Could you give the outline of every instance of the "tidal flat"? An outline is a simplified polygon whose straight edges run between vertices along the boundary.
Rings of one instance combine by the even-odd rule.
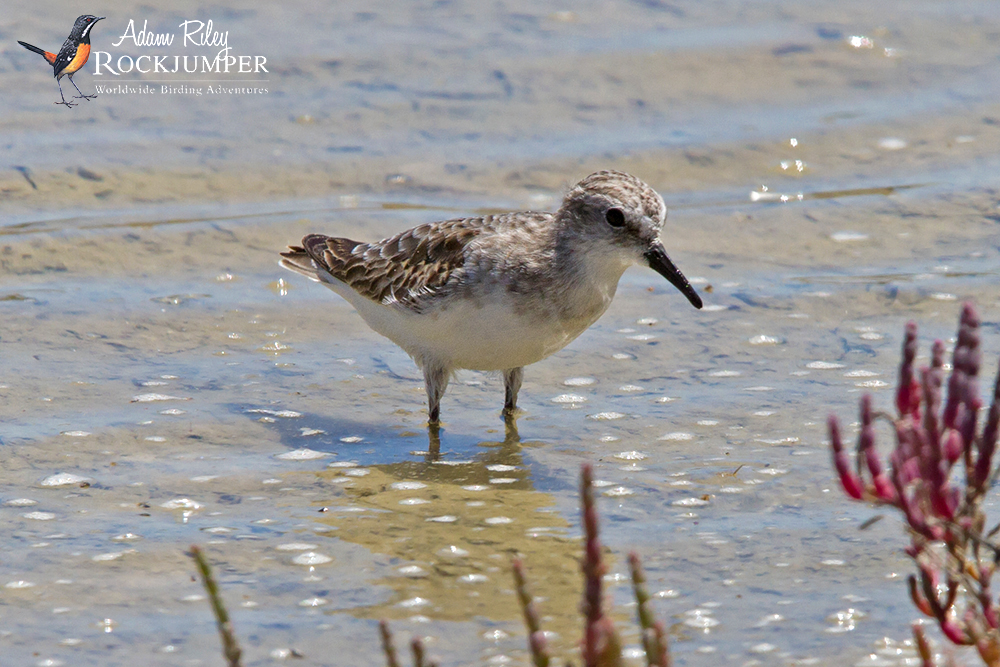
[[[593,460],[612,571],[607,581],[628,646],[638,648],[624,554],[639,551],[680,665],[906,665],[914,610],[907,596],[905,542],[897,517],[844,499],[831,467],[824,422],[832,410],[851,426],[863,391],[888,411],[905,321],[919,322],[923,363],[935,336],[950,344],[962,301],[973,300],[983,318],[984,386],[990,386],[999,355],[1000,106],[997,102],[1000,7],[989,2],[609,2],[600,4],[296,2],[250,9],[226,1],[157,7],[127,1],[93,31],[94,49],[110,50],[131,17],[160,33],[192,18],[211,18],[241,53],[255,47],[268,60],[267,95],[106,95],[69,110],[51,104],[58,94],[45,64],[15,45],[0,50],[0,73],[10,94],[0,97],[0,515],[8,528],[0,546],[0,652],[14,665],[220,665],[218,637],[186,548],[198,543],[214,564],[249,665],[275,664],[299,652],[301,665],[381,665],[377,619],[390,618],[398,640],[420,635],[443,666],[528,664],[510,572],[511,556],[522,554],[558,655],[573,656],[579,629],[579,466]],[[310,231],[373,241],[424,222],[505,210],[555,210],[566,186],[603,167],[632,172],[661,192],[669,208],[663,243],[707,303],[697,312],[660,275],[638,267],[626,273],[609,313],[567,348],[526,370],[516,432],[503,428],[501,378],[462,372],[445,396],[439,442],[427,432],[423,381],[412,362],[333,293],[277,267],[278,253]],[[66,37],[50,12],[73,19],[75,7],[58,0],[44,14],[12,17],[0,33],[51,47]],[[78,85],[143,84],[141,76],[111,82],[81,71]]]

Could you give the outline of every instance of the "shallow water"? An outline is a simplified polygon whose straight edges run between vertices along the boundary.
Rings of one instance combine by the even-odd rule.
[[[817,2],[717,3],[614,2],[582,7],[528,3],[298,3],[261,9],[179,2],[172,10],[127,3],[94,31],[94,49],[109,50],[130,16],[165,31],[188,17],[214,18],[240,53],[266,33],[268,96],[105,96],[69,111],[52,105],[52,80],[27,51],[0,52],[0,70],[16,94],[0,97],[6,171],[0,172],[0,465],[8,539],[0,543],[0,647],[10,664],[217,665],[218,639],[185,548],[200,543],[214,562],[249,664],[270,664],[298,651],[307,665],[380,664],[377,619],[390,618],[399,644],[419,634],[443,665],[527,664],[508,568],[512,554],[523,554],[557,652],[572,656],[577,631],[579,530],[576,490],[580,462],[596,462],[603,534],[613,560],[608,584],[628,646],[636,648],[624,558],[630,548],[642,555],[678,664],[906,665],[913,609],[906,596],[902,529],[893,515],[859,531],[878,511],[845,501],[831,474],[823,421],[831,410],[851,424],[862,391],[888,408],[903,324],[919,321],[923,345],[953,335],[961,301],[972,298],[981,309],[987,369],[1000,353],[996,290],[1000,108],[995,104],[998,6],[984,2]],[[600,167],[629,170],[659,189],[670,208],[664,243],[709,306],[698,312],[657,275],[639,268],[627,272],[610,312],[568,348],[526,370],[517,431],[504,431],[501,380],[488,374],[462,373],[444,398],[441,438],[427,433],[421,376],[403,352],[373,333],[338,296],[276,267],[277,252],[310,230],[374,240],[422,222],[495,210],[556,208],[564,187]],[[0,28],[7,37],[55,45],[66,36],[48,17],[24,13]],[[88,73],[76,77],[84,91],[102,81]]]

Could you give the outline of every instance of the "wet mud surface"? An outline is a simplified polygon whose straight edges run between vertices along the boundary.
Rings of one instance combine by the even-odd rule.
[[[846,501],[831,474],[824,423],[831,410],[850,424],[863,391],[888,410],[904,322],[919,322],[924,359],[933,337],[952,341],[961,301],[973,300],[983,316],[984,366],[990,379],[1000,352],[998,266],[1000,107],[995,102],[998,10],[990,3],[609,3],[584,9],[519,3],[487,8],[477,4],[299,3],[269,10],[182,2],[171,10],[129,4],[94,30],[94,49],[110,49],[130,15],[165,29],[192,15],[215,18],[244,49],[267,27],[270,93],[255,97],[105,96],[69,111],[52,105],[52,78],[13,39],[59,44],[65,35],[42,16],[17,15],[1,26],[0,77],[19,94],[0,98],[4,164],[0,172],[0,509],[8,537],[0,543],[0,650],[12,665],[218,665],[218,636],[185,548],[199,543],[215,564],[250,666],[290,660],[315,665],[380,664],[377,619],[390,618],[399,640],[421,635],[442,665],[528,664],[509,571],[511,556],[523,555],[557,653],[573,657],[578,630],[578,466],[593,460],[612,571],[606,581],[628,646],[637,649],[624,556],[633,548],[642,556],[679,665],[911,665],[904,538],[895,515],[858,529],[880,511]],[[662,193],[670,210],[663,243],[707,303],[697,312],[655,273],[638,267],[626,273],[609,313],[568,348],[526,370],[516,430],[501,422],[502,380],[489,374],[461,373],[444,398],[441,434],[428,433],[421,376],[403,352],[369,330],[343,299],[277,267],[278,252],[311,231],[372,241],[423,222],[498,210],[556,208],[565,187],[600,167],[631,171]],[[81,88],[100,82],[81,72]]]

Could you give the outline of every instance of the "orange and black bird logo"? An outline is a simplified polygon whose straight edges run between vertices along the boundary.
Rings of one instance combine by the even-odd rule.
[[[70,81],[80,94],[77,98],[92,99],[97,95],[84,95],[73,80],[73,75],[85,65],[89,57],[91,50],[90,33],[95,24],[106,17],[98,17],[91,15],[83,15],[77,18],[71,32],[57,54],[45,51],[33,45],[18,40],[18,43],[27,49],[41,55],[52,65],[62,101],[55,103],[71,107],[76,105],[65,100],[60,81],[63,76],[68,76]]]

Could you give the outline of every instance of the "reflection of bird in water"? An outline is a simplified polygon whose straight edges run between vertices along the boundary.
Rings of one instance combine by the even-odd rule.
[[[361,595],[357,606],[345,611],[358,618],[413,622],[414,614],[433,621],[475,621],[493,628],[518,624],[522,613],[511,590],[510,559],[516,555],[525,559],[533,573],[546,573],[531,582],[535,594],[546,601],[543,606],[552,649],[559,656],[577,650],[571,639],[578,631],[579,543],[565,514],[557,510],[556,496],[535,487],[539,477],[525,464],[516,430],[507,429],[502,442],[479,442],[474,460],[457,460],[454,456],[433,460],[411,460],[352,468],[348,463],[315,471],[328,493],[315,499],[323,507],[313,520],[334,529],[326,534],[339,543],[357,544],[374,557],[375,563],[358,576],[379,578],[365,582],[391,594]],[[444,449],[448,450],[448,434],[442,432]]]
[[[441,442],[440,433],[441,429],[439,423],[435,422],[428,423],[428,431],[429,443],[426,460],[430,462],[436,461],[440,459],[440,450]],[[506,418],[504,422],[505,433],[504,440],[500,445],[503,450],[507,450],[510,448],[517,450],[521,443],[516,422],[513,418]]]
[[[630,266],[641,263],[654,269],[680,290],[697,309],[703,301],[667,256],[659,235],[667,213],[662,198],[643,181],[622,172],[606,171],[594,173],[570,189],[556,213],[524,212],[453,220],[423,225],[374,244],[311,234],[282,254],[281,265],[326,285],[350,302],[370,326],[402,347],[423,371],[432,425],[439,421],[440,402],[452,374],[459,368],[503,372],[505,388],[504,415],[513,414],[525,367],[562,349],[595,322],[609,307],[622,274]]]

